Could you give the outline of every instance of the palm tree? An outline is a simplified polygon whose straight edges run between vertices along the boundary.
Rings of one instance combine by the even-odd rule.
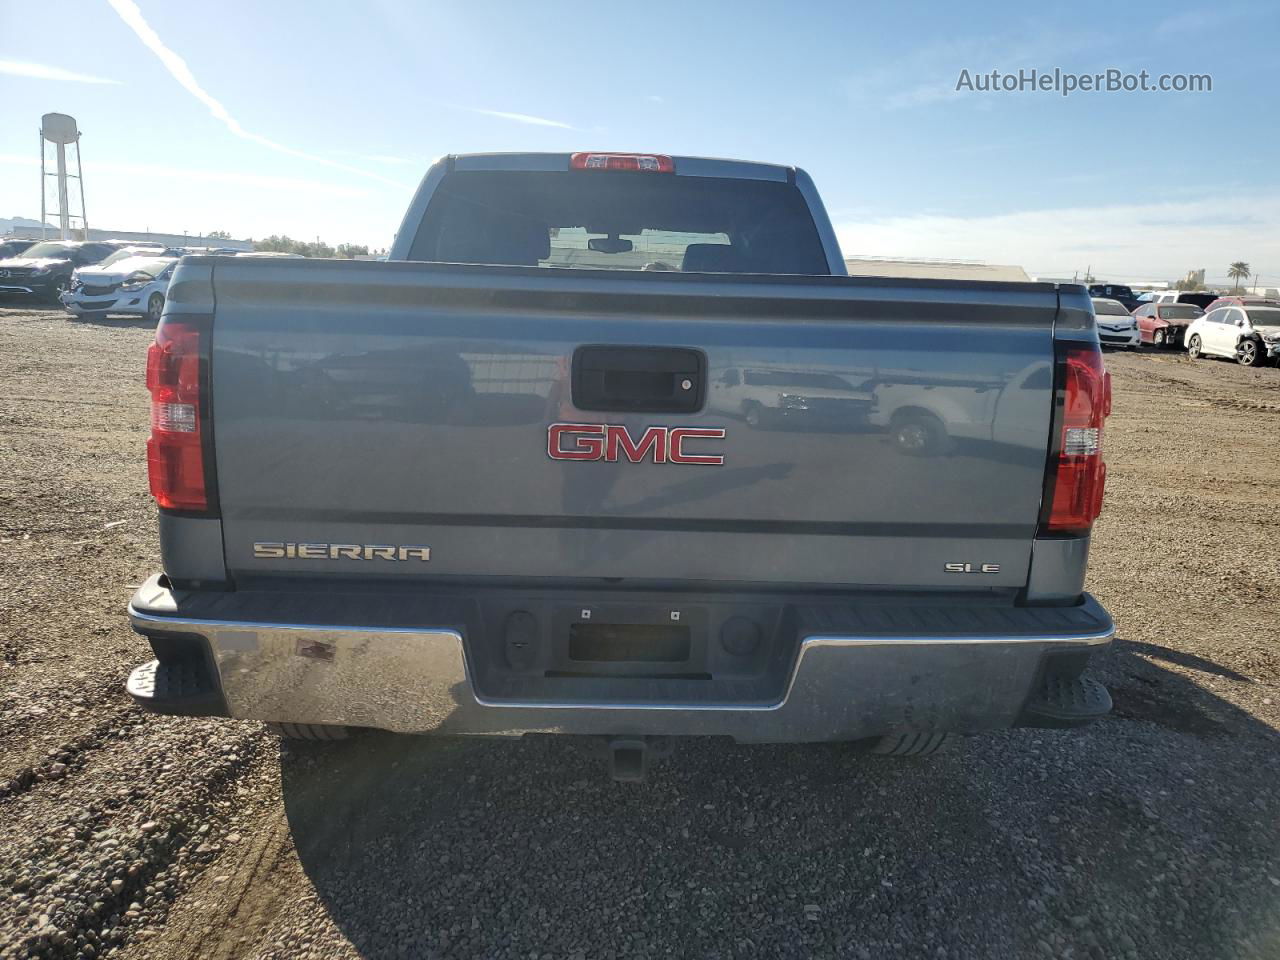
[[[1240,279],[1249,277],[1251,273],[1250,265],[1246,262],[1238,261],[1230,264],[1228,276],[1236,281],[1235,288],[1238,292],[1238,288]]]

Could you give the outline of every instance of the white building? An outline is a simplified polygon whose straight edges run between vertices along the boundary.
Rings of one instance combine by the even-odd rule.
[[[1011,282],[1025,282],[1031,279],[1023,268],[1018,266],[989,264],[979,261],[889,258],[849,257],[844,260],[849,276],[869,276],[903,278],[979,280],[989,280]]]
[[[168,246],[221,247],[239,250],[253,250],[253,243],[247,240],[218,239],[195,235],[140,231],[115,230],[90,227],[87,238],[82,236],[82,231],[78,229],[72,231],[75,239],[104,240],[119,240],[129,242],[147,242],[164,244]],[[58,239],[58,227],[48,224],[42,232],[40,220],[17,217],[13,218],[0,218],[0,240],[9,237]]]

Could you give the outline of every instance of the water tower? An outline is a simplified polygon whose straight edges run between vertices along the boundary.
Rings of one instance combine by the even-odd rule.
[[[74,118],[65,114],[50,113],[43,116],[40,134],[41,172],[41,212],[42,234],[47,229],[46,178],[55,177],[57,182],[57,210],[61,240],[70,239],[71,221],[75,215],[71,211],[68,187],[68,179],[77,179],[79,187],[80,224],[85,239],[89,238],[85,210],[81,158],[79,143],[80,133]],[[56,172],[47,172],[46,165],[47,144],[54,144],[56,151]],[[68,174],[66,151],[69,145],[75,147],[76,174]]]

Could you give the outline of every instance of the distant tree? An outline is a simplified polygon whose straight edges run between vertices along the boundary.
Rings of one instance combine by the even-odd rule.
[[[264,239],[253,241],[254,250],[266,252],[279,252],[297,254],[307,257],[320,258],[353,258],[358,255],[368,255],[367,245],[349,244],[341,244],[336,248],[320,240],[309,242],[295,240],[287,235],[272,235]]]
[[[286,235],[272,235],[262,240],[254,241],[254,250],[265,252],[283,252],[288,253],[299,252],[296,248],[300,245]]]
[[[206,233],[206,238],[211,239],[228,240],[232,239],[231,235],[229,232],[222,230],[216,230]]]
[[[1246,262],[1238,261],[1230,264],[1227,276],[1235,281],[1233,289],[1238,291],[1239,281],[1243,278],[1247,279],[1251,273],[1251,266]]]

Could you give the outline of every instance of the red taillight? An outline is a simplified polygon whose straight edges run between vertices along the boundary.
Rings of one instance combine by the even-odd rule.
[[[1103,425],[1111,410],[1111,381],[1098,346],[1081,344],[1064,346],[1058,360],[1057,407],[1054,418],[1054,450],[1050,460],[1046,489],[1047,497],[1042,512],[1041,533],[1086,535],[1101,511],[1106,469],[1102,454]]]
[[[650,155],[618,153],[578,152],[571,155],[570,170],[600,170],[674,173],[674,164],[672,158],[666,155]]]
[[[185,323],[165,320],[158,327],[155,341],[148,350],[146,384],[151,396],[151,435],[148,441],[148,463],[151,494],[161,508],[203,511],[209,508],[202,437],[201,345],[199,328]]]

